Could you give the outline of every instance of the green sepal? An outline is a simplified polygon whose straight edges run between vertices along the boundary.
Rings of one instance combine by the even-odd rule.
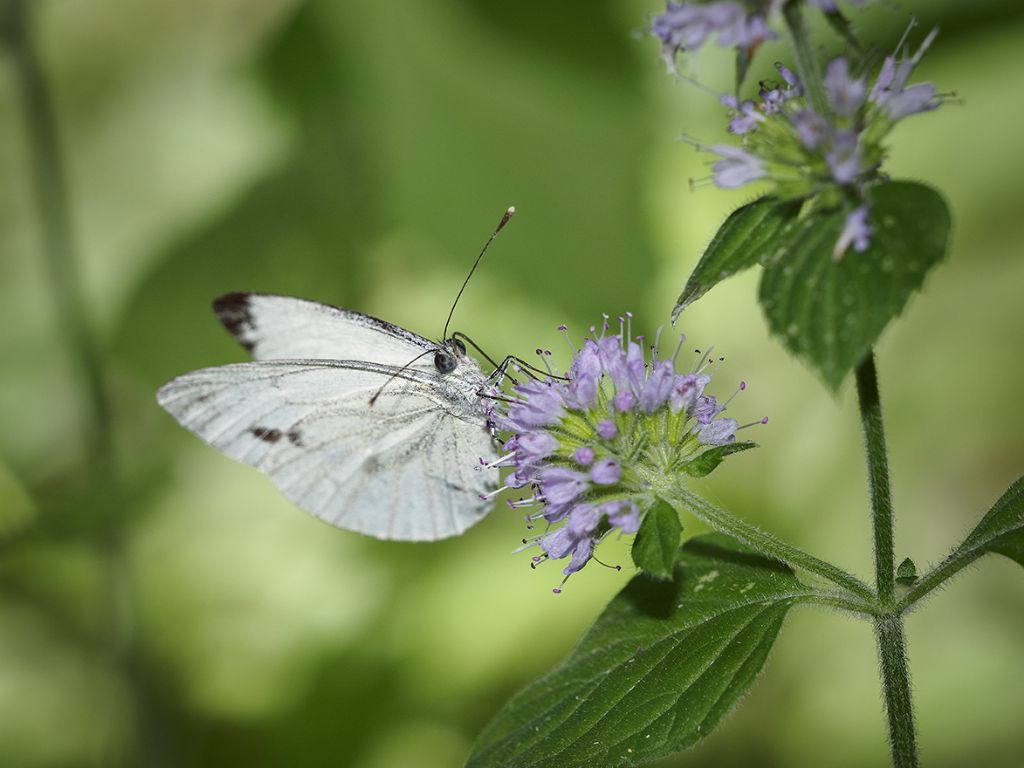
[[[635,565],[643,571],[657,579],[670,579],[672,575],[679,544],[682,528],[678,513],[664,501],[659,500],[645,515],[633,543],[631,553]]]

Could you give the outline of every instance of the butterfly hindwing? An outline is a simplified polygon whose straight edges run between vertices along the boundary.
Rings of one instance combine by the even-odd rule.
[[[498,454],[475,392],[485,378],[476,363],[464,357],[455,373],[443,375],[431,370],[407,369],[391,380],[371,407],[369,397],[399,368],[375,363],[320,360],[271,360],[201,369],[176,378],[159,390],[158,400],[179,422],[215,448],[268,474],[284,494],[304,509],[334,525],[383,539],[434,540],[459,534],[483,517],[489,505],[479,498],[495,488],[493,473],[478,471],[480,457],[490,461]]]

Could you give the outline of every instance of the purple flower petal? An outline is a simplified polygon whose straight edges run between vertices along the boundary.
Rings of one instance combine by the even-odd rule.
[[[790,121],[796,131],[798,137],[805,148],[814,151],[823,143],[829,132],[829,124],[812,110],[804,108],[789,115]]]
[[[573,508],[569,514],[566,526],[572,535],[577,538],[588,536],[595,530],[600,520],[601,516],[600,512],[592,505],[586,504],[580,504]]]
[[[715,162],[712,167],[713,171],[714,183],[721,188],[728,189],[737,188],[765,176],[767,172],[762,160],[740,148],[727,145],[716,145],[709,148],[714,152],[722,156],[721,160]]]
[[[573,458],[576,463],[584,466],[588,466],[594,461],[595,453],[593,449],[584,445],[574,451]]]
[[[657,365],[643,386],[639,399],[641,409],[646,413],[652,413],[662,407],[667,401],[672,391],[675,378],[674,366],[671,361],[663,361]]]
[[[635,405],[635,399],[630,391],[622,391],[617,394],[613,400],[613,403],[616,410],[621,413],[632,411]]]
[[[859,136],[854,130],[837,133],[833,141],[833,147],[826,155],[826,159],[836,183],[849,183],[855,180],[861,171],[860,162]]]
[[[576,544],[572,552],[572,557],[570,562],[563,570],[563,574],[570,575],[581,570],[592,557],[593,554],[594,542],[590,537],[579,540]]]
[[[539,543],[542,550],[552,559],[559,559],[565,557],[575,546],[577,542],[577,537],[573,536],[567,527],[561,527],[544,536]]]
[[[693,415],[699,425],[707,425],[725,408],[717,403],[717,399],[713,396],[700,396],[694,409]]]
[[[515,462],[517,467],[532,465],[547,457],[558,448],[558,440],[546,432],[525,432],[519,434],[506,444],[509,449],[515,451]]]
[[[569,372],[569,394],[573,407],[583,410],[593,407],[597,402],[599,382],[603,371],[598,346],[593,340],[588,339],[581,350],[576,354]]]
[[[865,78],[851,78],[848,61],[843,56],[832,60],[828,65],[824,79],[825,90],[831,104],[836,113],[842,116],[850,116],[856,113],[863,104],[867,94]]]
[[[735,419],[727,418],[720,418],[702,427],[698,434],[698,442],[704,445],[713,446],[723,445],[735,441],[735,434],[738,427],[738,423]]]
[[[884,107],[893,121],[899,120],[910,115],[937,109],[940,103],[936,100],[935,87],[932,83],[920,83],[905,89],[891,97],[887,102]]]
[[[788,85],[793,89],[797,89],[801,88],[801,83],[798,76],[780,62],[777,62],[775,65],[780,74]]]
[[[519,400],[509,407],[508,417],[504,421],[503,428],[518,432],[528,431],[557,423],[564,415],[565,400],[561,388],[548,382],[529,382],[516,387],[516,393],[526,396],[526,400]]]
[[[680,376],[676,378],[670,399],[670,408],[674,414],[684,410],[688,412],[694,408],[705,387],[710,381],[710,376],[690,374],[684,376]]]
[[[538,472],[538,480],[543,496],[548,503],[557,505],[570,502],[587,489],[586,475],[563,467],[545,467]]]
[[[637,505],[631,501],[616,501],[603,504],[598,510],[607,515],[610,525],[618,528],[625,534],[635,534],[639,529],[641,521],[640,511]]]
[[[590,479],[595,483],[599,485],[611,485],[617,483],[622,477],[622,470],[618,462],[613,459],[602,459],[594,464],[590,472]]]
[[[753,101],[748,100],[737,106],[736,109],[740,114],[730,120],[729,127],[729,132],[739,135],[745,134],[756,128],[759,123],[765,120],[764,116],[759,113]]]

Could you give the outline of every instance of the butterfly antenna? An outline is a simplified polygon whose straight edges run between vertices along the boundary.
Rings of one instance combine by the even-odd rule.
[[[447,340],[447,331],[455,309],[462,294],[465,288],[487,250],[490,245],[515,213],[515,206],[510,206],[504,213],[499,223],[494,231],[488,239],[481,250],[459,291],[451,308],[445,324],[443,333],[441,337],[442,341]]]
[[[369,401],[369,405],[372,407],[385,387],[389,384],[404,371],[410,367],[414,363],[426,355],[436,352],[437,350],[433,349],[429,349],[415,357],[393,373],[384,382],[376,391]]]

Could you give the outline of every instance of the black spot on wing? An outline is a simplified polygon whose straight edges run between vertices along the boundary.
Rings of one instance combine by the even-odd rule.
[[[255,347],[250,338],[255,329],[255,324],[251,313],[250,294],[242,292],[232,292],[219,297],[213,301],[213,309],[224,326],[248,352],[252,353]]]
[[[281,430],[259,426],[255,426],[249,430],[254,436],[268,443],[276,443],[281,439],[282,435]]]
[[[299,447],[303,447],[302,436],[299,431],[293,429],[289,431],[286,435],[288,439],[294,446]]]

